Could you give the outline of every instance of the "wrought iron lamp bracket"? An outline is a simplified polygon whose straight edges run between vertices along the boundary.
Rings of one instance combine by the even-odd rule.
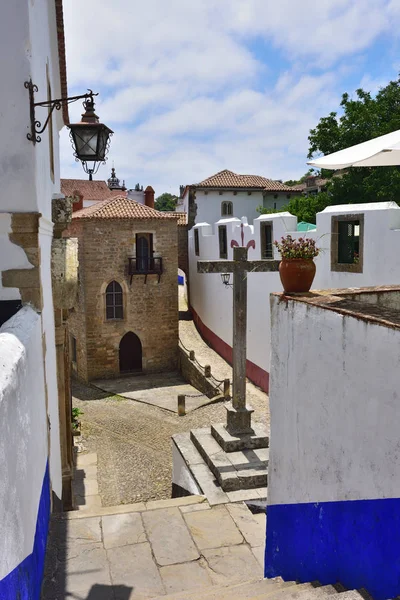
[[[93,103],[93,96],[97,96],[98,94],[89,89],[87,93],[82,95],[39,102],[34,102],[34,96],[38,91],[37,85],[33,84],[32,79],[24,82],[24,87],[29,90],[30,112],[31,129],[30,133],[27,133],[27,139],[35,144],[41,142],[41,138],[40,134],[44,132],[48,124],[54,110],[60,110],[63,104],[69,104],[84,98],[84,106],[86,101],[90,99]],[[43,125],[40,120],[36,120],[35,111],[35,107],[41,107],[50,108],[49,113]]]

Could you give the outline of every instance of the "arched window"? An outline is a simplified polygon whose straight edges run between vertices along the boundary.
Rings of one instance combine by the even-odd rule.
[[[228,201],[224,201],[221,205],[221,215],[224,216],[232,216],[233,214],[233,206],[232,202]]]
[[[115,319],[123,319],[123,294],[121,285],[117,281],[113,281],[109,283],[106,289],[106,320]]]

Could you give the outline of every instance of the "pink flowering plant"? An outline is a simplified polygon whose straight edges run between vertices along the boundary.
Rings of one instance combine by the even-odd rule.
[[[286,237],[282,237],[280,242],[275,241],[274,244],[281,255],[282,259],[300,259],[311,260],[319,255],[320,249],[316,247],[316,242],[314,239],[301,237],[295,240],[289,233]]]

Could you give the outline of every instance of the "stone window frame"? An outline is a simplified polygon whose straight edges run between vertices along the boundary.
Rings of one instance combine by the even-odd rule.
[[[349,214],[333,215],[331,218],[331,271],[336,272],[342,272],[363,273],[364,237],[364,213],[347,213]],[[360,229],[359,234],[359,258],[358,263],[339,263],[338,258],[339,244],[338,246],[339,238],[338,223],[345,221],[359,221],[359,225]]]
[[[223,201],[221,204],[221,216],[233,216],[233,202],[231,201]]]
[[[195,255],[198,256],[200,255],[199,233],[199,231],[198,229],[194,229],[194,247]]]
[[[76,337],[72,334],[70,336],[71,356],[71,363],[76,366],[77,364],[77,341]]]
[[[218,228],[218,232],[219,252],[219,258],[222,259],[227,259],[228,257],[228,248],[227,233],[227,229],[226,225],[220,225]],[[221,232],[225,232],[222,235]]]
[[[273,224],[273,220],[264,220],[266,221],[261,221],[260,226],[260,239],[261,255],[261,259],[264,260],[270,260],[274,258],[273,241],[273,233],[274,229]],[[271,228],[271,256],[268,257],[264,256],[266,253],[264,230],[266,226],[270,226]]]
[[[104,323],[111,323],[122,322],[126,320],[127,308],[127,291],[123,282],[114,277],[108,281],[103,284],[101,289]],[[108,286],[113,282],[115,282],[119,284],[122,290],[122,318],[107,318],[107,312],[106,295]]]

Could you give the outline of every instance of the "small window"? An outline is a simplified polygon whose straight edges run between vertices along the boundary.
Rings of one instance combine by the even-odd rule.
[[[140,233],[136,235],[136,263],[138,272],[146,273],[153,268],[153,234],[149,233]]]
[[[274,210],[278,209],[277,208],[277,204],[278,203],[274,202]]]
[[[227,259],[227,231],[226,226],[219,226],[219,254],[221,259]]]
[[[75,337],[73,336],[71,336],[71,359],[72,363],[77,363],[77,342]]]
[[[194,239],[195,255],[198,256],[199,254],[199,233],[198,229],[194,229]]]
[[[233,206],[232,202],[227,201],[223,201],[221,205],[221,215],[224,216],[232,216],[233,214]]]
[[[334,271],[339,271],[362,272],[363,268],[363,215],[341,215],[336,217],[332,217],[332,231],[331,254],[331,269]]]
[[[271,222],[261,222],[261,247],[262,259],[273,259],[273,226]]]
[[[123,294],[121,286],[118,282],[113,281],[107,286],[106,293],[106,320],[119,319],[123,319]]]

